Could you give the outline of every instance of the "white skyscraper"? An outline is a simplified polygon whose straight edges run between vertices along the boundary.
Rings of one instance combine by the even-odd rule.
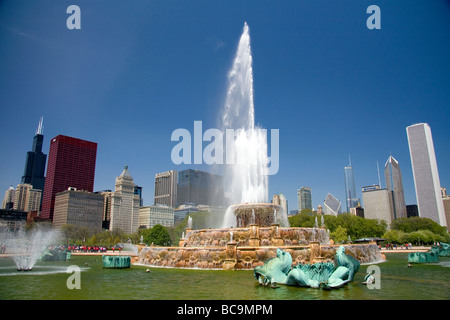
[[[394,157],[390,156],[386,162],[385,167],[385,171],[386,189],[391,192],[393,203],[393,209],[394,219],[407,217],[402,178],[400,169],[398,161]]]
[[[4,199],[2,205],[2,209],[13,209],[15,196],[15,191],[13,187],[11,185],[8,190],[6,190]]]
[[[134,187],[135,185],[133,179],[128,171],[128,167],[126,165],[121,175],[116,178],[115,187],[115,191],[112,196],[111,201],[111,211],[110,230],[115,230],[119,229],[126,233],[132,233],[136,232],[139,226],[139,207],[140,201],[139,196],[134,193]]]
[[[410,153],[416,194],[419,216],[429,218],[437,222],[442,226],[447,226],[443,202],[441,194],[440,183],[431,130],[428,124],[424,123],[420,123],[406,127]]]

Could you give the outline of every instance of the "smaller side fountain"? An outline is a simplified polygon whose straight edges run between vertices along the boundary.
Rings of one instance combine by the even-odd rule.
[[[63,247],[59,246],[55,246],[54,248],[53,246],[45,249],[41,255],[40,259],[43,261],[65,261],[70,258],[71,255],[70,252]]]
[[[129,256],[113,256],[103,255],[102,259],[103,263],[103,268],[112,269],[121,269],[130,268],[131,266],[131,257]]]
[[[36,227],[35,229],[27,231],[21,229],[13,233],[9,233],[5,235],[6,237],[3,241],[7,247],[7,253],[10,254],[15,264],[18,271],[31,271],[39,258],[41,258],[43,252],[52,244],[58,241],[59,237],[59,232],[55,230]]]
[[[442,242],[435,246],[439,256],[442,257],[450,257],[450,244],[448,243],[444,243]]]
[[[412,252],[408,254],[408,263],[414,263],[418,264],[423,263],[435,263],[439,262],[439,256],[446,257],[450,256],[450,245],[446,243],[440,243],[439,245],[435,246],[434,246],[429,250],[425,252]]]

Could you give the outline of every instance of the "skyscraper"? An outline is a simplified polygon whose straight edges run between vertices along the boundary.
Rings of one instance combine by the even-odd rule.
[[[14,205],[15,195],[15,191],[13,187],[11,185],[5,193],[5,196],[3,201],[2,204],[2,209],[13,209]]]
[[[168,206],[175,208],[177,205],[177,185],[178,175],[177,171],[171,170],[170,171],[159,173],[155,175],[155,189],[154,204],[160,204]]]
[[[411,160],[418,207],[419,212],[419,216],[429,218],[443,226],[447,226],[443,202],[441,194],[440,183],[431,129],[427,123],[419,123],[406,127]]]
[[[299,214],[302,210],[307,209],[311,209],[312,211],[312,201],[311,188],[306,186],[299,189],[297,190],[298,204],[298,210]]]
[[[390,155],[385,165],[385,171],[386,189],[391,192],[393,205],[393,217],[394,219],[407,217],[406,212],[406,206],[404,194],[402,178],[400,169],[399,164],[397,160]]]
[[[325,200],[324,201],[324,205],[323,210],[324,214],[329,215],[333,215],[338,216],[336,215],[340,214],[341,206],[341,202],[331,194],[329,193],[328,193]]]
[[[28,212],[33,211],[39,212],[41,203],[42,190],[38,189],[33,189],[33,186],[29,184],[18,184],[15,193],[14,206],[14,210],[24,211]]]
[[[194,203],[198,205],[220,206],[224,205],[224,199],[223,176],[198,170],[188,169],[178,172],[177,200],[177,204],[182,205],[186,203]]]
[[[360,201],[360,199],[356,197],[356,192],[354,176],[353,170],[350,157],[349,158],[349,165],[346,167],[344,167],[345,186],[346,204],[347,208],[347,212],[350,212],[350,209],[359,205]]]
[[[21,180],[21,184],[28,184],[32,185],[34,189],[44,190],[45,178],[44,176],[45,172],[45,166],[47,155],[42,153],[43,137],[43,118],[41,117],[36,133],[33,139],[32,150],[27,153],[25,164],[24,173]]]
[[[47,175],[45,183],[42,205],[41,218],[53,219],[55,197],[56,193],[62,192],[68,188],[73,187],[82,190],[93,192],[97,147],[97,143],[66,136],[58,135],[50,141],[49,157],[47,167]]]
[[[111,202],[111,211],[110,230],[121,230],[126,233],[135,233],[139,227],[139,211],[140,199],[138,194],[135,194],[135,184],[128,170],[128,166],[125,166],[123,172],[116,178],[115,185],[115,191],[112,195]]]

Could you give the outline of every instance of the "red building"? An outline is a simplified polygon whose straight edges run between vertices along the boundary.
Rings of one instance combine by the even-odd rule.
[[[42,205],[41,218],[53,219],[54,206],[56,193],[66,190],[70,187],[93,192],[97,147],[97,143],[66,136],[59,135],[51,140],[47,166],[47,172],[43,196]]]

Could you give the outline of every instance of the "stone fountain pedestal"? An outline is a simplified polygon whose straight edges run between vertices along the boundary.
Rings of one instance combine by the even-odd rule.
[[[140,250],[138,264],[161,267],[182,268],[197,268],[231,270],[244,269],[252,269],[263,264],[267,260],[275,257],[278,248],[290,253],[293,259],[293,264],[301,264],[332,261],[339,245],[335,245],[330,241],[327,231],[323,228],[296,228],[278,224],[275,215],[271,210],[279,210],[278,206],[271,204],[266,205],[258,203],[253,207],[249,204],[237,206],[240,225],[234,228],[187,230],[185,238],[180,240],[179,247],[145,247]],[[375,263],[383,260],[380,251],[376,245],[366,244],[346,245],[349,256],[351,255],[362,263]]]

